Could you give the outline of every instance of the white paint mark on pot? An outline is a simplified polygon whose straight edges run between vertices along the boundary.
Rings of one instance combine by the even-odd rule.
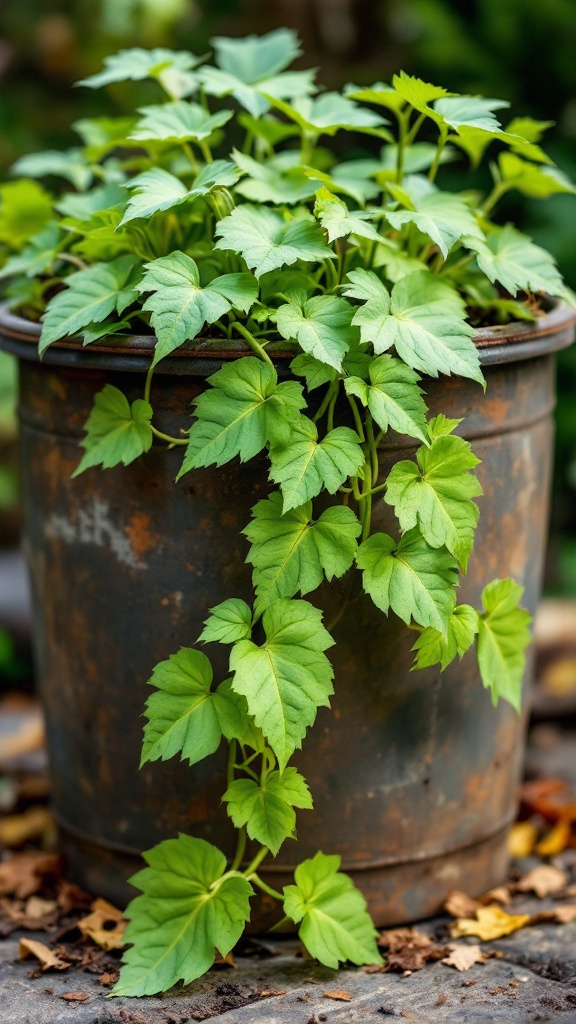
[[[138,558],[130,540],[123,528],[112,521],[108,504],[95,497],[90,504],[70,517],[53,513],[47,520],[45,526],[46,535],[53,539],[58,538],[69,544],[75,543],[92,544],[102,548],[108,548],[120,562],[131,568],[141,570],[147,569],[147,565]]]

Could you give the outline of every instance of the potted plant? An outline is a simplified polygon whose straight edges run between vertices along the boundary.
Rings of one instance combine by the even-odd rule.
[[[283,29],[261,37],[214,40],[214,64],[184,52],[128,50],[107,59],[104,70],[81,83],[90,88],[152,78],[165,98],[124,117],[77,121],[82,146],[67,153],[26,157],[15,167],[18,175],[63,177],[69,186],[54,199],[54,220],[4,267],[10,301],[2,314],[2,345],[21,356],[21,427],[28,547],[38,623],[37,647],[47,714],[55,810],[72,868],[85,884],[119,899],[142,850],[159,838],[133,882],[143,892],[129,905],[128,953],[116,993],[145,995],[197,977],[236,943],[249,917],[250,898],[261,892],[258,923],[283,917],[297,927],[307,949],[325,964],[379,962],[365,898],[339,863],[355,874],[378,924],[433,912],[460,878],[481,891],[503,874],[521,750],[521,689],[530,614],[519,606],[524,584],[529,608],[537,599],[545,534],[554,351],[572,342],[572,301],[551,256],[513,227],[490,219],[500,197],[513,188],[538,197],[575,190],[538,145],[546,125],[521,117],[503,129],[494,114],[505,102],[453,94],[401,72],[392,83],[320,93],[312,71],[285,70],[300,51],[293,32]],[[473,169],[498,146],[488,191],[443,192],[436,182],[444,163],[465,157]],[[295,835],[296,809],[303,858],[290,882],[278,850]],[[135,772],[142,693],[149,679],[141,774]]]

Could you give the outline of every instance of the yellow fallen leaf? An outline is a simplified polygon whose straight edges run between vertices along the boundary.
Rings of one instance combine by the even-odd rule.
[[[460,937],[469,935],[476,936],[486,942],[514,932],[525,926],[530,920],[530,915],[509,915],[496,904],[492,904],[486,907],[479,908],[476,912],[476,919],[463,919],[456,922],[452,927],[451,932],[454,937]]]
[[[338,989],[324,992],[323,994],[325,998],[329,998],[334,1000],[345,1001],[351,1001],[352,997],[348,991]]]
[[[29,808],[21,814],[10,815],[3,817],[0,821],[0,846],[6,848],[20,847],[29,840],[36,839],[41,836],[51,828],[53,821],[47,807],[36,805]]]
[[[538,897],[542,898],[550,894],[556,893],[565,888],[568,878],[566,873],[552,865],[542,864],[532,869],[516,884],[515,888],[521,892],[534,892]]]
[[[535,847],[534,852],[541,857],[553,857],[564,851],[569,843],[571,832],[571,824],[570,820],[560,818],[556,824]]]
[[[448,957],[442,959],[442,963],[448,966],[454,967],[457,971],[465,971],[470,969],[474,964],[481,963],[485,963],[485,958],[479,945],[453,945]]]
[[[520,859],[531,855],[538,838],[538,832],[535,826],[529,821],[515,823],[511,829],[508,838],[508,851],[511,857]]]
[[[22,961],[32,956],[38,960],[42,967],[43,971],[53,968],[59,970],[66,970],[71,964],[66,962],[56,955],[50,948],[40,941],[28,939],[20,939],[19,946],[19,956]]]
[[[127,924],[123,919],[122,912],[103,899],[99,898],[91,904],[91,913],[78,922],[78,926],[84,937],[89,937],[104,950],[121,949],[125,945],[124,934]]]

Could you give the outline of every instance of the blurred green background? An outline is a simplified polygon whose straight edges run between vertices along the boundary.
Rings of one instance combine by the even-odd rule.
[[[74,81],[98,69],[104,56],[122,47],[163,45],[205,53],[214,34],[233,35],[267,31],[285,24],[298,30],[306,55],[300,66],[319,65],[321,82],[329,86],[385,80],[401,68],[452,90],[500,97],[511,101],[510,117],[522,114],[557,122],[547,137],[547,150],[566,172],[576,179],[576,0],[274,0],[107,0],[3,0],[0,9],[0,179],[9,177],[9,166],[24,152],[76,144],[70,125],[78,117],[122,111],[127,89],[141,89],[143,101],[148,97],[144,85],[120,86],[103,93],[71,88]],[[576,594],[576,349],[560,355],[558,429],[553,529],[548,572],[548,589]],[[576,250],[570,228],[576,225],[576,199],[559,195],[541,204],[512,195],[501,211],[555,255],[568,282],[576,288]],[[10,432],[11,370],[6,359],[0,363],[0,442]],[[0,510],[14,500],[12,470],[3,465],[0,447]]]

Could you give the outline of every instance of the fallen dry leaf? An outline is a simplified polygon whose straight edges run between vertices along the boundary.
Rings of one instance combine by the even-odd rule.
[[[439,960],[445,953],[445,949],[437,947],[427,934],[408,928],[399,928],[385,931],[381,933],[377,940],[377,945],[386,951],[386,966],[391,969],[403,971],[418,971],[430,960]]]
[[[24,960],[34,956],[41,964],[43,972],[51,968],[58,970],[64,970],[70,967],[70,963],[66,962],[53,952],[50,948],[40,941],[27,939],[20,939],[19,946],[19,956],[20,960]]]
[[[224,957],[219,954],[216,955],[213,966],[221,967],[225,966],[235,968],[236,966],[232,952],[230,952]]]
[[[460,937],[469,935],[476,936],[485,941],[489,941],[515,932],[530,922],[530,915],[508,915],[498,904],[493,904],[486,907],[480,907],[476,912],[476,919],[463,919],[458,921],[452,926],[451,930],[453,937]]]
[[[40,805],[36,805],[29,808],[21,814],[10,815],[0,819],[0,846],[9,849],[22,846],[27,841],[41,837],[44,833],[52,831],[54,827],[52,818],[47,808]]]
[[[451,945],[451,951],[448,957],[443,958],[441,962],[446,965],[454,968],[459,971],[464,971],[468,970],[474,965],[480,963],[485,963],[486,959],[479,945],[459,945]]]
[[[36,895],[31,895],[27,900],[24,909],[25,917],[35,919],[40,919],[53,914],[57,910],[58,906],[57,900],[49,899],[45,899]]]
[[[567,874],[563,871],[551,865],[542,864],[532,869],[516,883],[515,889],[520,892],[534,892],[538,897],[542,898],[550,894],[558,892],[565,888],[568,880]]]
[[[529,856],[532,852],[538,839],[538,831],[534,824],[528,821],[514,823],[510,831],[508,837],[508,851],[511,857],[519,859]]]
[[[576,920],[576,905],[561,905],[552,909],[539,912],[530,919],[530,924],[547,923],[546,922],[567,924]]]
[[[91,905],[91,913],[77,922],[77,926],[84,937],[89,937],[104,950],[121,949],[124,945],[124,934],[127,924],[123,919],[122,912],[105,900],[98,898]]]
[[[352,997],[348,991],[341,989],[337,989],[329,991],[323,993],[323,996],[330,999],[342,1001],[351,1001]]]
[[[499,903],[503,905],[508,905],[511,901],[511,897],[509,889],[504,884],[493,888],[481,896],[480,902],[485,905],[495,902]]]
[[[60,876],[62,868],[62,862],[59,855],[36,852],[21,852],[13,855],[0,863],[0,895],[12,895],[20,899],[24,899],[40,890],[47,879],[54,879]]]
[[[472,898],[464,892],[457,890],[453,890],[448,895],[444,904],[444,909],[447,913],[456,918],[468,918],[474,915],[477,909],[482,905],[480,901]]]
[[[105,971],[98,979],[99,983],[104,986],[108,986],[116,984],[119,979],[120,973],[116,971]]]
[[[257,992],[257,995],[261,998],[281,996],[286,995],[286,990],[262,990]]]
[[[72,1002],[82,1002],[86,1001],[89,997],[85,994],[80,992],[71,992],[60,995],[61,999]]]
[[[535,853],[541,857],[553,857],[564,851],[569,844],[571,833],[571,821],[566,818],[560,818],[550,832],[549,832],[535,845]]]

